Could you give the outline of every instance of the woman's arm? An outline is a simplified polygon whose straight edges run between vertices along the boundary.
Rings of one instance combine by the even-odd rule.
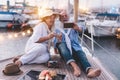
[[[46,37],[42,37],[37,41],[34,43],[41,43],[45,41],[49,40],[49,36],[44,36]]]
[[[54,37],[55,35],[55,33],[51,32],[53,33],[51,33],[46,36],[39,38],[39,40],[34,43],[41,43],[50,39]]]

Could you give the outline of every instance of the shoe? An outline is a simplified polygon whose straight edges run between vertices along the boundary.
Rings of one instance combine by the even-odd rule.
[[[97,77],[101,74],[101,70],[99,69],[94,69],[90,68],[88,72],[87,77],[92,78]]]

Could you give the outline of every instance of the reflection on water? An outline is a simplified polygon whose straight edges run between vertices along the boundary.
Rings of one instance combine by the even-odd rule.
[[[0,29],[0,33],[7,32],[9,30],[5,29]]]

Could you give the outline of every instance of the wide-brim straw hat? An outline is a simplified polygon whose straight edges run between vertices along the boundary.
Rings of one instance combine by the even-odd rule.
[[[50,9],[45,9],[40,11],[42,12],[39,14],[40,19],[42,19],[49,16],[56,15],[56,16],[60,14],[59,13],[54,11]]]
[[[23,73],[23,71],[21,71],[19,67],[17,67],[19,66],[14,63],[10,63],[6,65],[4,70],[3,71],[4,74],[10,76],[19,75]]]

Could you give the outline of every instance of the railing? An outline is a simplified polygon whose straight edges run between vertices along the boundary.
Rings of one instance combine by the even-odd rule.
[[[84,34],[84,30],[83,29],[81,39],[79,36],[79,38],[81,41],[81,45],[82,47],[84,43],[85,45],[88,49],[89,49],[92,54],[93,57],[94,55],[94,48],[93,37],[90,37],[88,35]],[[84,36],[90,40],[91,40],[91,41],[92,46],[91,44],[92,48],[91,50],[90,47],[85,43],[83,39],[84,39]],[[92,36],[92,34],[90,35]]]
[[[82,32],[81,43],[81,47],[83,44],[83,42],[84,42],[84,43],[87,47],[87,49],[88,47],[90,51],[91,49],[92,56],[94,56],[94,43],[95,41],[93,39],[93,34],[92,33],[93,27],[91,26],[90,30],[91,28],[91,36],[90,38],[87,34],[86,36],[84,29]],[[83,41],[84,37],[84,36],[90,40],[91,40],[91,45],[92,49],[89,48],[86,43]]]
[[[90,36],[86,35],[85,32],[83,29],[82,36],[78,38],[81,40],[81,46],[83,46],[83,42],[84,44],[89,50],[90,51],[92,56],[94,56],[95,53],[94,51],[94,44],[95,44],[100,47],[102,50],[105,51],[106,53],[111,53],[99,44],[94,40],[94,36],[92,32],[93,31],[93,27],[96,27],[96,26],[92,26],[90,27],[91,33]],[[91,41],[91,48],[84,42],[84,37],[85,37]],[[112,33],[112,32],[109,32],[109,33]],[[103,28],[102,29],[104,30]],[[98,27],[99,28],[99,27]],[[106,30],[105,31],[106,31]],[[107,31],[108,32],[108,31]]]

